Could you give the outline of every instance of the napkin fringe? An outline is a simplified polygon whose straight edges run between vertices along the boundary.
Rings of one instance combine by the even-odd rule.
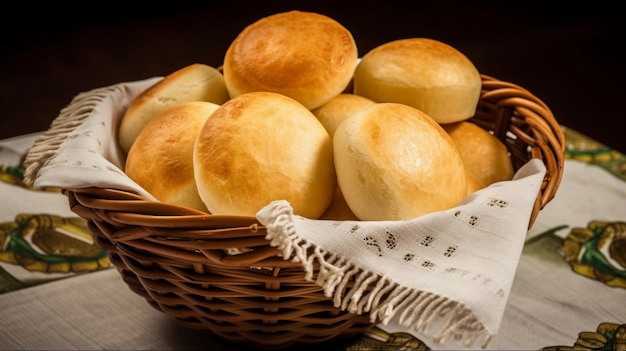
[[[394,318],[400,326],[424,333],[438,323],[440,328],[433,337],[433,341],[443,344],[452,338],[464,340],[465,347],[470,347],[479,338],[483,338],[482,348],[486,348],[493,336],[469,309],[457,301],[426,291],[404,287],[382,275],[358,267],[348,259],[327,251],[298,236],[291,206],[283,200],[273,202],[256,215],[267,229],[266,237],[271,245],[281,250],[284,258],[301,263],[305,272],[305,279],[312,281],[314,262],[320,264],[315,283],[324,289],[325,295],[333,300],[334,306],[355,314],[369,313],[371,322],[386,325]],[[353,277],[354,281],[353,287],[346,287]]]
[[[24,176],[24,183],[29,186],[33,185],[41,168],[44,167],[47,161],[56,155],[60,147],[71,135],[91,114],[97,105],[107,98],[113,93],[121,88],[117,85],[113,85],[81,93],[75,96],[67,106],[61,110],[59,114],[53,121],[49,129],[47,130],[38,137],[24,159],[23,165],[25,169]]]

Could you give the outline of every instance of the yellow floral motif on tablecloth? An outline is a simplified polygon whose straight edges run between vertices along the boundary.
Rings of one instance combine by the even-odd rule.
[[[617,177],[626,181],[626,155],[609,147],[578,132],[567,127],[563,127],[566,143],[565,158],[594,164],[605,169]]]
[[[573,346],[551,346],[543,348],[544,351],[561,351],[580,350],[625,351],[626,349],[626,324],[605,323],[601,323],[594,332],[584,331],[586,332],[580,332],[578,338]]]
[[[73,273],[93,271],[109,267],[110,262],[106,252],[96,246],[86,224],[85,220],[81,218],[64,218],[59,216],[44,214],[18,214],[12,222],[0,223],[0,262],[20,265],[30,271],[50,273]]]
[[[598,221],[594,221],[589,223],[587,228],[574,228],[564,241],[561,253],[574,271],[584,276],[598,280],[610,286],[626,288],[626,224],[621,222],[607,223]],[[564,134],[566,138],[566,158],[594,164],[605,169],[620,179],[626,180],[626,156],[619,152],[574,130],[563,127]]]
[[[423,342],[414,336],[408,333],[400,332],[390,333],[378,327],[374,326],[361,334],[354,340],[340,345],[338,349],[348,351],[366,351],[403,350],[407,351],[414,350],[430,350],[430,348]]]
[[[563,242],[561,253],[565,259],[571,266],[574,271],[586,277],[598,280],[609,286],[626,288],[626,222],[611,222],[591,221],[586,228],[573,228]]]

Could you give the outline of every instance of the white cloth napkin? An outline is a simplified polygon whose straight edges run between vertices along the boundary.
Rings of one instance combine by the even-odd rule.
[[[74,98],[68,106],[63,109],[48,129],[37,139],[25,158],[25,183],[31,184],[36,188],[55,187],[71,189],[93,186],[103,188],[111,188],[136,192],[154,201],[154,197],[125,175],[123,171],[125,156],[119,147],[117,141],[117,131],[124,113],[130,102],[141,92],[163,78],[156,77],[146,80],[117,84],[81,93]]]
[[[293,214],[289,203],[278,198],[257,213],[258,221],[267,227],[267,240],[282,251],[284,258],[301,262],[307,279],[313,279],[312,268],[316,261],[321,267],[316,281],[337,306],[355,313],[369,313],[373,322],[393,323],[427,336],[435,342],[444,343],[451,338],[464,340],[468,347],[481,337],[483,348],[498,330],[505,308],[527,231],[530,214],[545,173],[545,166],[538,160],[531,160],[517,172],[513,180],[497,183],[471,195],[456,207],[411,220],[378,222],[312,220]],[[158,81],[158,77],[141,81],[118,84],[79,94],[60,114],[48,130],[36,141],[25,160],[25,181],[39,187],[77,188],[94,186],[132,191],[151,199],[155,199],[123,173],[124,157],[117,144],[117,128],[127,106],[140,92]],[[353,277],[356,282],[350,289],[346,283]]]

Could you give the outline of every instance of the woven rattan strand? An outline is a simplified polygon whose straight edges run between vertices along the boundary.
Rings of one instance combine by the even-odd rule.
[[[174,205],[149,201],[135,194],[112,189],[64,189],[73,211],[87,220],[99,246],[108,251],[112,262],[130,289],[147,300],[149,304],[170,316],[185,327],[214,334],[231,341],[266,348],[280,348],[299,343],[315,343],[335,338],[353,336],[371,326],[370,318],[339,311],[316,284],[304,279],[304,273],[299,264],[284,260],[265,238],[265,230],[254,217],[213,215]],[[542,101],[522,87],[483,75],[483,84],[480,102],[472,121],[497,136],[508,147],[515,170],[532,158],[538,158],[546,165],[547,171],[530,218],[529,227],[533,224],[539,211],[555,196],[563,171],[565,142],[563,134],[551,111]]]

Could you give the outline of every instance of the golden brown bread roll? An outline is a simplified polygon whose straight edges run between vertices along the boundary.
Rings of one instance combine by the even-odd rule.
[[[260,19],[244,28],[228,47],[224,60],[223,67],[226,86],[232,98],[244,93],[258,91],[276,92],[290,97],[298,101],[309,109],[315,109],[343,91],[351,81],[358,57],[356,44],[350,32],[334,19],[314,12],[290,11],[271,15]]]
[[[207,65],[195,63],[171,73],[143,92],[133,100],[124,115],[118,133],[119,143],[123,151],[127,153],[139,133],[143,128],[153,117],[178,103],[192,101],[204,101],[222,105],[229,97],[222,74],[216,69]]]
[[[326,129],[330,136],[332,138],[337,127],[341,122],[362,107],[376,102],[358,95],[346,93],[342,93],[323,105],[316,109],[312,110],[313,113]]]
[[[364,107],[340,124],[335,133],[334,144],[335,164],[339,186],[347,203],[356,216],[362,220],[402,220],[418,217],[431,212],[447,209],[457,204],[466,196],[467,182],[465,170],[458,151],[449,136],[432,118],[417,109],[403,104],[391,103],[379,103]]]
[[[355,70],[354,81],[354,93],[379,102],[392,102],[405,104],[421,110],[440,123],[450,123],[468,119],[473,116],[479,99],[482,82],[479,72],[468,58],[450,45],[429,38],[411,38],[392,41],[381,45],[366,53]]]
[[[143,129],[130,149],[126,159],[125,172],[129,177],[160,201],[188,207],[204,211],[208,211],[198,194],[193,171],[193,152],[196,137],[203,124],[220,105],[207,102],[188,102],[179,104],[164,111],[153,118]]]
[[[503,142],[488,132],[472,122],[464,121],[442,126],[454,142],[458,149],[466,169],[476,177],[479,182],[487,186],[498,181],[511,180],[514,174],[514,169],[507,149]]]
[[[272,201],[283,199],[289,201],[296,214],[317,219],[331,203],[336,187],[336,178],[333,161],[332,142],[324,127],[308,109],[293,99],[280,94],[268,92],[253,92],[240,95],[223,104],[207,121],[198,135],[194,153],[195,178],[200,196],[210,212],[215,214],[254,215],[263,207]]]

